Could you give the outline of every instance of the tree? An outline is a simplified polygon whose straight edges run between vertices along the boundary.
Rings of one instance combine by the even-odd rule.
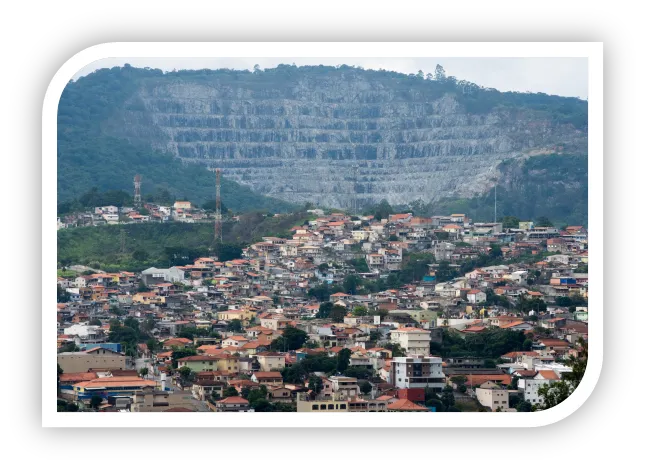
[[[441,400],[437,399],[430,399],[425,401],[425,404],[427,407],[434,408],[436,412],[443,412],[444,410],[444,406]]]
[[[149,373],[149,369],[146,367],[142,367],[139,371],[140,376],[145,378],[148,374]]]
[[[451,387],[447,385],[443,389],[441,395],[441,400],[443,404],[444,407],[448,409],[453,406],[454,406],[455,402],[454,394],[453,391],[452,387]]]
[[[242,332],[243,330],[243,326],[241,320],[237,319],[232,319],[227,325],[227,331],[238,332]]]
[[[239,394],[236,388],[231,386],[230,386],[223,390],[223,398],[232,397],[238,396]]]
[[[59,285],[57,285],[57,302],[60,303],[66,303],[70,301],[71,297],[69,293]]]
[[[490,359],[485,359],[484,362],[483,367],[486,368],[496,368],[496,364],[494,360]]]
[[[137,290],[139,292],[145,292],[149,291],[149,289],[142,280],[141,282],[140,280]]]
[[[443,67],[439,64],[437,64],[435,70],[434,76],[436,81],[441,82],[445,81],[446,79],[445,71]]]
[[[407,356],[407,354],[405,350],[397,343],[388,342],[382,347],[391,351],[393,357],[403,357]]]
[[[71,343],[64,344],[61,348],[61,352],[76,352],[80,351],[80,348],[73,342],[69,342]]]
[[[315,375],[311,375],[309,379],[308,385],[308,389],[312,391],[317,394],[318,393],[322,390],[323,382],[321,378],[319,376]]]
[[[362,394],[369,394],[372,390],[372,386],[369,381],[363,381],[360,386],[360,390]]]
[[[327,301],[319,304],[321,305],[318,308],[318,312],[316,315],[317,318],[327,318],[331,312],[331,311],[334,306],[333,302]]]
[[[64,372],[62,368],[61,368],[59,364],[57,364],[57,374],[59,375],[63,373]]]
[[[503,228],[519,228],[520,219],[516,217],[512,216],[506,216],[502,218]]]
[[[343,322],[344,318],[347,314],[347,310],[344,306],[340,305],[333,305],[333,306],[330,313],[330,319],[334,322],[339,322],[337,323]]]
[[[255,412],[274,412],[274,408],[272,404],[265,398],[261,398],[261,399],[256,400],[251,407],[254,408]]]
[[[349,366],[349,363],[351,354],[351,350],[344,348],[338,352],[337,357],[337,370],[342,373],[342,372],[346,371]]]
[[[178,371],[180,375],[184,380],[188,380],[190,376],[192,371],[191,368],[187,367],[188,366],[184,366],[180,368],[179,369]]]
[[[355,316],[364,316],[368,315],[368,309],[364,306],[357,306],[353,309],[352,314]]]
[[[297,350],[301,348],[308,338],[308,334],[302,330],[289,326],[284,329],[282,335],[272,341],[270,345],[271,350],[276,351],[286,351]]]
[[[343,287],[346,294],[355,295],[357,291],[357,289],[361,284],[361,278],[355,275],[351,274],[345,278],[343,282]]]
[[[153,338],[150,338],[146,343],[147,348],[148,350],[151,354],[155,352],[160,348],[159,344],[157,340]]]
[[[460,376],[455,376],[451,378],[450,379],[451,382],[459,386],[459,385],[463,385],[467,380],[468,379],[464,376],[458,375]]]
[[[536,226],[543,227],[552,227],[554,226],[551,221],[547,218],[543,216],[539,216],[536,222]]]
[[[578,357],[571,356],[564,360],[565,365],[571,368],[572,372],[563,372],[560,380],[547,385],[541,386],[537,394],[543,398],[543,404],[537,408],[540,410],[545,410],[556,406],[568,398],[575,390],[579,385],[584,376],[586,369],[588,353],[588,345],[581,337],[577,343],[579,348]]]
[[[94,409],[98,409],[99,405],[102,403],[103,399],[101,396],[97,395],[93,395],[90,400],[90,407]]]

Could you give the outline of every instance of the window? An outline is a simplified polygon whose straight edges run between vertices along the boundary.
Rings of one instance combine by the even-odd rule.
[[[340,409],[346,409],[346,404],[340,404]]]
[[[320,405],[320,409],[322,410],[326,410],[327,408],[328,407],[324,404],[322,405]]]
[[[317,405],[312,405],[312,410],[318,410],[319,408],[319,406]]]

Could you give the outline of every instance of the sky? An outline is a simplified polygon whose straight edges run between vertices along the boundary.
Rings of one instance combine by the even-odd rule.
[[[281,58],[105,58],[87,65],[74,75],[73,80],[86,75],[97,69],[121,66],[127,63],[135,67],[150,67],[168,71],[186,69],[215,69],[219,68],[242,69],[252,69],[256,63],[262,68],[272,68],[282,63],[301,65],[339,65],[344,64],[377,70],[382,69],[406,73],[417,73],[420,69],[425,73],[433,73],[436,65],[441,63],[447,75],[472,82],[484,87],[496,88],[501,91],[538,92],[549,94],[587,99],[588,93],[587,58],[450,58],[298,58],[279,57]]]

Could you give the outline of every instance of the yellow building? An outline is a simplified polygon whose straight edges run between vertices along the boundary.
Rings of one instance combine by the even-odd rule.
[[[161,304],[165,303],[165,297],[159,296],[153,292],[139,292],[134,294],[132,298],[133,302],[139,304],[143,304],[147,305],[152,304]]]

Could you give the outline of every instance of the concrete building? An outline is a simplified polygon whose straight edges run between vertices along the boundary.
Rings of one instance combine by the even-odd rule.
[[[113,351],[108,349],[98,347],[82,352],[66,352],[58,354],[58,365],[62,368],[64,373],[81,373],[86,372],[91,369],[118,370],[126,370],[126,358],[125,354]]]
[[[390,374],[389,383],[400,389],[423,388],[428,387],[439,393],[445,385],[445,377],[442,367],[442,361],[440,357],[418,356],[413,357],[397,357],[393,358],[390,364]]]
[[[171,267],[168,269],[160,269],[152,267],[141,272],[141,281],[147,286],[159,283],[172,282],[180,282],[185,279],[185,275],[184,271],[176,267]]]
[[[475,390],[477,399],[481,405],[489,408],[493,411],[495,411],[499,408],[503,411],[507,411],[509,408],[509,394],[508,390],[502,388],[498,385],[488,380]]]
[[[269,372],[275,370],[281,370],[285,368],[285,364],[286,360],[285,356],[279,353],[275,352],[261,352],[256,355],[257,360],[260,365],[260,371],[265,372]]]
[[[396,343],[404,349],[406,350],[409,355],[415,355],[430,356],[430,332],[423,329],[411,327],[405,327],[397,329],[391,331],[390,336],[391,342]]]
[[[360,393],[360,389],[357,383],[357,379],[356,378],[340,376],[334,376],[329,378],[331,382],[332,390],[335,396],[341,399],[352,399],[358,397]]]

